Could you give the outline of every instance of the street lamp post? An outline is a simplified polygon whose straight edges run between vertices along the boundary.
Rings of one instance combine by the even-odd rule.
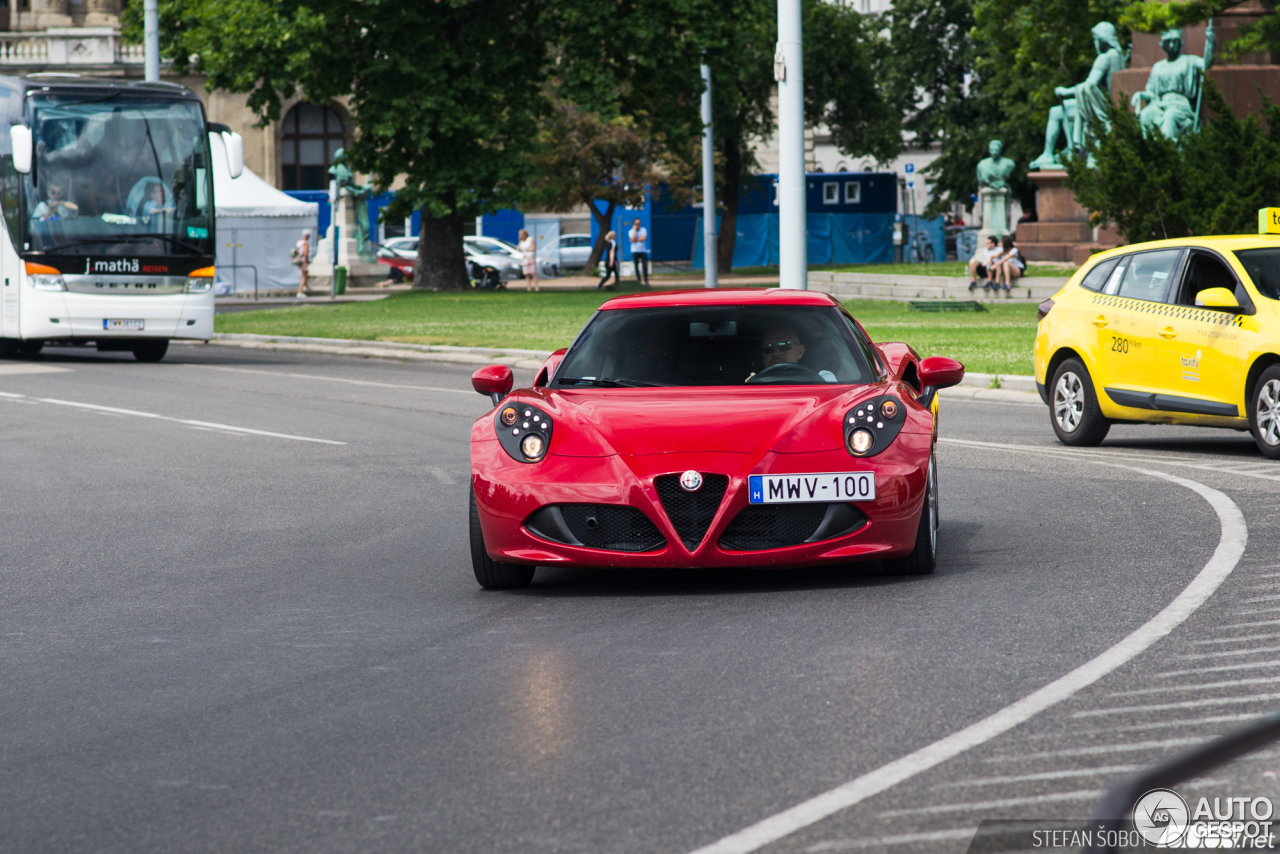
[[[780,286],[787,289],[807,289],[806,192],[801,4],[800,0],[778,0],[778,42],[775,55],[775,77],[778,87],[778,118],[779,168],[777,189],[780,221]]]
[[[158,19],[158,0],[145,0],[144,5],[144,80],[148,82],[160,82],[160,73]]]
[[[705,62],[700,66],[704,87],[701,102],[701,118],[703,125],[702,171],[704,226],[704,279],[706,288],[716,288],[718,283],[718,252],[716,218],[716,208],[712,114],[711,71]]]

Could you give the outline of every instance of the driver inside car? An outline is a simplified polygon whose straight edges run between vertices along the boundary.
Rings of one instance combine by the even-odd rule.
[[[782,362],[797,364],[804,354],[805,348],[794,328],[786,325],[777,325],[767,330],[762,338],[762,352],[764,367],[767,368]]]

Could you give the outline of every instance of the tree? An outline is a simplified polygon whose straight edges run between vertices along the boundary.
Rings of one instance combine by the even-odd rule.
[[[587,269],[594,269],[603,251],[603,237],[609,229],[618,205],[637,207],[643,204],[649,187],[671,180],[682,186],[688,183],[688,166],[672,158],[664,146],[664,134],[641,128],[631,116],[618,116],[608,119],[568,101],[553,98],[552,108],[540,124],[534,152],[529,156],[531,177],[526,198],[542,203],[551,211],[567,211],[582,203],[588,206],[599,227],[600,236],[586,264]],[[605,201],[606,209],[601,211],[595,201]]]
[[[1204,21],[1226,10],[1244,5],[1250,0],[1175,0],[1171,2],[1144,1],[1131,3],[1122,14],[1121,23],[1135,31],[1155,33]],[[1237,36],[1222,52],[1229,60],[1248,53],[1274,53],[1280,50],[1280,10],[1273,9],[1274,3],[1268,2],[1266,11],[1257,22],[1243,26],[1238,31]]]
[[[1138,118],[1123,105],[1111,106],[1112,132],[1098,140],[1094,152],[1097,168],[1088,168],[1082,157],[1068,163],[1068,184],[1083,207],[1094,213],[1096,223],[1115,223],[1128,241],[1133,242],[1198,235],[1252,233],[1256,228],[1257,209],[1271,205],[1280,197],[1280,107],[1265,101],[1262,112],[1269,130],[1264,131],[1256,116],[1238,120],[1211,81],[1204,90],[1210,117],[1198,132],[1176,142],[1159,133],[1143,134]]]

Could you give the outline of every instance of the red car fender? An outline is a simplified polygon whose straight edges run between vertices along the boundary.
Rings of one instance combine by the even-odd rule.
[[[533,383],[534,388],[545,387],[554,373],[566,353],[568,348],[561,348],[552,353],[545,361],[539,370]]]

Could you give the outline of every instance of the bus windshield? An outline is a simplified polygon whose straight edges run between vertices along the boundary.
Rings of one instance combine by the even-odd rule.
[[[64,255],[213,255],[213,191],[205,120],[199,102],[118,95],[97,98],[82,94],[36,94],[28,98],[29,119],[36,148],[33,169],[24,182],[24,251]]]

